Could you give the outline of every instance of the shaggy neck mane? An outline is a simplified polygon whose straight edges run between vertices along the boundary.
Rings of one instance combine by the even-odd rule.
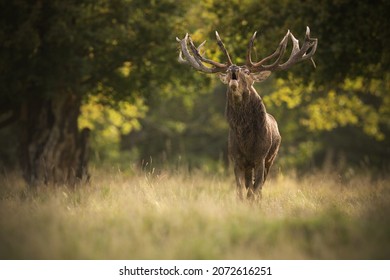
[[[266,109],[262,100],[260,96],[254,90],[245,90],[242,95],[242,99],[240,102],[234,101],[233,93],[228,88],[227,95],[226,112],[226,116],[231,128],[246,127],[249,125],[253,126],[254,124],[259,125],[264,125],[266,118]]]

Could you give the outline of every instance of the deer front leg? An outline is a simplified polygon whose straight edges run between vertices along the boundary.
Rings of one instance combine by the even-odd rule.
[[[236,189],[238,198],[241,200],[243,199],[244,189],[244,169],[237,164],[235,164],[234,170],[236,182]]]
[[[262,188],[264,182],[265,176],[265,160],[263,159],[260,163],[260,164],[256,166],[254,171],[255,175],[255,179],[254,181],[253,188],[250,188],[248,191],[247,198],[252,200],[256,198],[257,197],[261,198],[261,194]]]
[[[248,166],[245,170],[245,188],[248,190],[253,187],[253,168],[249,167],[248,169]]]

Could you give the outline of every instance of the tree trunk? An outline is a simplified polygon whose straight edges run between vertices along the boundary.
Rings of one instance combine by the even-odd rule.
[[[80,111],[81,102],[80,97],[69,93],[65,93],[50,99],[42,99],[30,100],[23,105],[22,111],[21,122],[22,128],[20,154],[21,165],[25,179],[31,187],[40,184],[60,184],[73,185],[80,181],[89,179],[87,164],[88,156],[88,147],[89,129],[79,131],[77,122]]]

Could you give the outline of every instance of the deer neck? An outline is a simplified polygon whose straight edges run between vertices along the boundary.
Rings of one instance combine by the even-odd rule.
[[[256,124],[260,126],[264,125],[266,118],[266,109],[262,99],[256,91],[253,86],[249,88],[244,89],[241,95],[239,95],[228,88],[227,93],[226,112],[226,116],[231,128],[241,126],[253,125]]]

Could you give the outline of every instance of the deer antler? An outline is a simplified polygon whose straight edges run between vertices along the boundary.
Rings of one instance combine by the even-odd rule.
[[[186,36],[181,40],[176,37],[176,39],[180,44],[181,49],[179,55],[178,61],[181,63],[185,63],[190,65],[199,71],[207,73],[212,73],[225,72],[229,66],[233,64],[229,55],[217,31],[216,32],[216,36],[218,45],[227,58],[227,63],[223,64],[206,58],[200,54],[200,49],[202,48],[206,41],[205,41],[196,48],[191,38],[187,32]],[[214,67],[208,67],[202,63],[206,63],[211,65]],[[190,46],[190,50],[188,49],[188,45]]]
[[[248,48],[247,54],[246,65],[252,73],[253,72],[270,71],[285,70],[289,68],[293,65],[299,62],[306,60],[310,58],[315,68],[316,67],[314,62],[312,58],[316,50],[318,41],[316,38],[310,38],[310,30],[308,26],[306,30],[305,40],[301,48],[299,46],[299,42],[289,30],[279,44],[279,45],[275,52],[269,56],[256,63],[253,63],[251,57],[251,53],[256,35],[256,31],[253,35],[249,43]],[[293,48],[289,58],[285,63],[279,64],[285,52],[289,36],[293,43]],[[278,58],[271,64],[267,65],[264,64],[276,57]]]

